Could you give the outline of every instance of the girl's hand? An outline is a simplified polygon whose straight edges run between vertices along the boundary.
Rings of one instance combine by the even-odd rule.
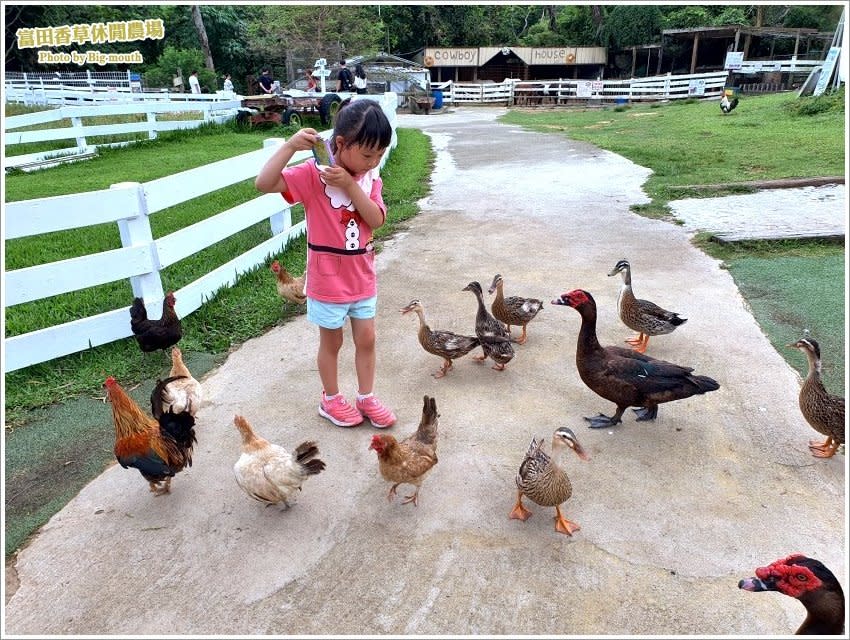
[[[317,131],[312,128],[302,128],[286,141],[286,144],[294,151],[304,151],[312,149],[313,145],[320,137]]]
[[[351,175],[347,170],[339,166],[336,165],[328,167],[322,167],[321,172],[323,181],[330,186],[336,187],[348,191],[353,186],[359,189]]]

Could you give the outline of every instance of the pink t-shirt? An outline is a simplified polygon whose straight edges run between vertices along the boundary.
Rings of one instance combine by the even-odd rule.
[[[334,303],[347,303],[377,295],[375,260],[372,244],[372,229],[357,213],[348,195],[341,189],[329,186],[323,182],[313,159],[285,169],[281,173],[289,189],[281,195],[290,203],[301,202],[305,209],[308,246],[307,263],[306,295],[316,300]],[[378,171],[374,169],[357,179],[357,183],[386,216],[386,208],[381,196],[382,184]]]

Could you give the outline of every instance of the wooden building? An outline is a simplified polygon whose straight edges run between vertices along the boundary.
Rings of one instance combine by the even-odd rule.
[[[607,63],[607,50],[603,47],[576,47],[572,46],[550,47],[506,47],[426,47],[413,57],[415,61],[430,70],[432,82],[458,81],[463,82],[493,81],[501,82],[507,79],[531,80],[564,78],[577,79],[595,79],[601,77]]]
[[[689,65],[681,69],[683,64],[688,64],[687,60],[670,60],[664,67],[674,72],[691,73],[722,69],[727,51],[742,51],[746,60],[765,60],[802,58],[811,59],[824,59],[833,38],[833,32],[820,32],[815,29],[770,27],[754,27],[742,25],[727,25],[723,26],[663,30],[662,35],[662,45],[679,44],[686,54],[690,54]]]

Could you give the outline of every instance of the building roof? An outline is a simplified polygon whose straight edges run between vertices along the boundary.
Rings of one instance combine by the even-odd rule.
[[[790,38],[803,37],[831,40],[834,32],[820,32],[816,29],[805,28],[761,27],[734,25],[677,29],[667,29],[662,31],[662,37],[683,38],[691,38],[698,34],[702,38],[733,38],[738,33],[747,34],[762,37]]]

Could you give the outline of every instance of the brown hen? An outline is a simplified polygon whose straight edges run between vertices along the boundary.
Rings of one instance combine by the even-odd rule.
[[[415,492],[403,500],[402,505],[411,502],[416,506],[418,502],[418,495],[422,481],[437,462],[436,450],[438,417],[435,399],[425,395],[421,420],[416,432],[399,441],[390,434],[378,434],[373,436],[369,448],[377,451],[380,475],[387,481],[393,483],[387,495],[389,502],[395,497],[397,487],[404,483],[415,486]]]

